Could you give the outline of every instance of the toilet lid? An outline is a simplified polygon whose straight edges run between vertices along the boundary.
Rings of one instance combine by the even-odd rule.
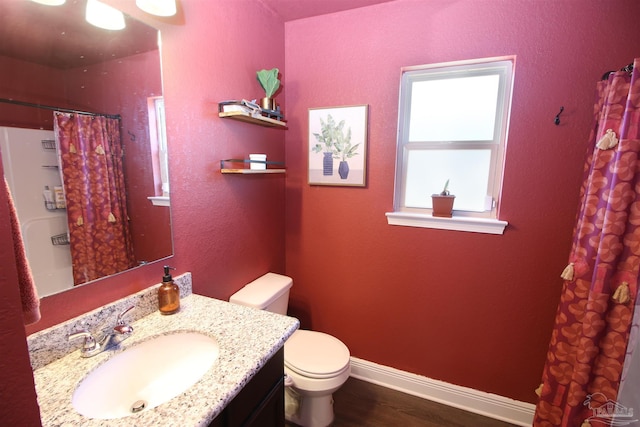
[[[349,364],[350,353],[346,345],[336,338],[330,335],[320,332],[304,330],[298,330],[285,342],[284,351],[285,366],[298,374],[311,378],[325,378],[334,376],[344,370]]]

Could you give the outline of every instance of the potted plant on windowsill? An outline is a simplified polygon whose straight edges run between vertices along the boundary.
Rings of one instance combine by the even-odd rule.
[[[448,179],[445,184],[444,188],[442,192],[438,194],[432,194],[432,216],[437,217],[446,217],[451,218],[455,195],[451,195],[448,189],[449,183]]]

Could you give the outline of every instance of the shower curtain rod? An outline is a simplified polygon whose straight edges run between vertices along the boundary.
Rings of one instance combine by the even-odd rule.
[[[57,107],[40,104],[31,103],[14,100],[12,99],[0,98],[0,102],[16,105],[28,107],[38,108],[69,113],[73,113],[84,114],[94,116],[99,116],[114,119],[121,120],[121,115],[113,115],[98,113],[84,111]]]
[[[619,71],[623,71],[628,73],[632,73],[634,66],[633,62],[621,68]],[[602,76],[601,80],[607,80],[610,74],[614,72],[615,72],[615,70],[613,71],[608,71]]]

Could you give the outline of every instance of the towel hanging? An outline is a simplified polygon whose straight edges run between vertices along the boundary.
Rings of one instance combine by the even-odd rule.
[[[40,309],[40,302],[33,277],[26,254],[19,223],[17,213],[6,178],[4,178],[5,188],[7,196],[14,251],[18,276],[18,284],[20,291],[22,306],[24,324],[27,325],[38,322],[41,316]]]

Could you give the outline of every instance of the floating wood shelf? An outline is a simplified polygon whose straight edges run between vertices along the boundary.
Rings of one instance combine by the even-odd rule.
[[[226,174],[278,174],[285,173],[287,169],[265,169],[261,170],[255,169],[245,169],[241,168],[237,169],[223,168],[225,169],[221,169],[221,173]]]
[[[263,116],[254,116],[248,113],[241,111],[231,111],[229,112],[219,112],[219,117],[232,119],[254,124],[266,127],[286,128],[286,123],[282,121]]]
[[[245,164],[258,163],[262,163],[266,165],[276,165],[280,166],[285,165],[281,162],[265,161],[256,161],[240,159],[226,159],[220,161],[220,167],[221,173],[226,174],[278,174],[285,173],[287,169],[281,168],[270,168],[266,167],[265,169],[237,168],[226,167],[225,163],[240,163]]]

